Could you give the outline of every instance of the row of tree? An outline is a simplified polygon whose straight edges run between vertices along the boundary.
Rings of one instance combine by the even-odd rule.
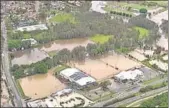
[[[77,24],[73,24],[69,22],[65,22],[57,24],[49,28],[49,30],[41,32],[40,31],[36,31],[30,32],[31,37],[38,41],[41,44],[49,42],[53,40],[60,39],[66,39],[77,38],[88,37],[92,36],[96,34],[113,35],[114,35],[117,41],[119,42],[125,44],[121,46],[129,46],[130,43],[131,45],[131,41],[133,42],[132,44],[134,45],[134,41],[140,41],[143,43],[142,41],[151,41],[151,38],[153,42],[156,38],[149,36],[146,37],[147,39],[138,40],[137,38],[139,34],[139,33],[134,30],[135,29],[130,29],[134,26],[137,26],[145,28],[153,32],[149,34],[156,35],[157,33],[156,28],[157,30],[157,25],[153,22],[141,16],[138,16],[130,19],[129,22],[130,23],[124,23],[119,19],[111,19],[111,17],[107,14],[104,15],[100,13],[94,12],[86,12],[84,13],[77,13],[76,12],[75,17],[78,23]],[[19,32],[9,35],[11,40],[19,39],[20,40],[24,38],[23,37],[24,33],[20,32]],[[11,46],[13,48],[19,49],[21,48],[17,45],[8,45]],[[125,41],[125,43],[122,41],[127,40],[129,41]],[[11,43],[15,42],[13,41],[9,42]],[[120,46],[116,45],[114,46],[118,46],[119,47]],[[130,39],[133,38],[132,40]],[[19,40],[18,42],[19,45]]]
[[[168,105],[168,92],[161,94],[156,96],[141,103],[140,107],[167,107]]]
[[[110,14],[113,14],[120,15],[128,17],[132,17],[132,15],[130,14],[126,14],[128,13],[114,11],[110,11]]]

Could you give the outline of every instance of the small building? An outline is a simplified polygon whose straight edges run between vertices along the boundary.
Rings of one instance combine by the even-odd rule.
[[[33,45],[37,44],[37,41],[35,39],[31,38],[27,39],[22,39],[22,41],[31,41],[31,45]]]
[[[114,76],[115,81],[121,82],[128,81],[136,81],[141,79],[142,76],[143,78],[143,72],[137,69],[134,70],[124,71],[123,71],[118,74]]]
[[[18,31],[23,31],[21,32],[25,31],[29,31],[28,32],[36,30],[47,30],[48,29],[46,25],[44,24],[40,24],[38,25],[34,25],[21,27],[17,28]]]
[[[168,69],[168,64],[163,62],[159,60],[153,60],[148,62],[152,65],[156,64],[154,65],[158,66],[158,68],[164,71],[167,71]]]
[[[97,81],[95,79],[90,76],[89,76],[83,72],[82,72],[79,70],[75,68],[68,68],[64,70],[63,69],[60,73],[60,77],[61,76],[66,79],[67,79],[71,82],[76,84],[81,87],[88,86],[86,85],[94,83]]]
[[[163,60],[167,61],[168,59],[168,55],[164,55],[166,56],[163,56]]]

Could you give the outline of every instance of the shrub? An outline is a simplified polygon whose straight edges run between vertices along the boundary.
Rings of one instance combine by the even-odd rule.
[[[141,13],[147,13],[147,9],[143,8],[142,8],[138,11]]]

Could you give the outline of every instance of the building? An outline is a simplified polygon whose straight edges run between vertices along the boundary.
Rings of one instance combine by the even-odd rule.
[[[30,31],[39,30],[47,30],[48,29],[46,25],[44,24],[40,24],[38,25],[34,25],[22,27],[17,28],[18,31],[23,31],[21,32],[25,31],[29,31],[28,32]]]
[[[163,56],[163,60],[167,61],[168,59],[168,55],[164,55],[166,56]]]
[[[118,74],[114,76],[115,81],[121,82],[128,81],[135,81],[140,80],[141,77],[143,77],[143,72],[137,69],[134,70],[124,71],[123,71]]]
[[[31,38],[27,39],[22,39],[22,41],[30,41],[31,43],[31,45],[33,45],[37,44],[37,41],[35,39]]]
[[[163,62],[159,60],[153,60],[148,62],[152,65],[155,65],[159,68],[164,71],[167,71],[168,69],[168,64]]]
[[[92,83],[95,83],[97,81],[95,79],[91,77],[86,74],[75,68],[68,68],[64,70],[63,69],[60,73],[60,77],[61,76],[66,79],[67,79],[71,82],[73,82],[79,86],[82,87]]]

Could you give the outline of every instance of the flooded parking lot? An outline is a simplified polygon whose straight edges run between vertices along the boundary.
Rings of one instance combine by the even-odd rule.
[[[56,92],[57,91],[61,90],[65,88],[65,85],[58,80],[53,74],[54,68],[52,69],[50,69],[47,74],[41,74],[30,76],[20,79],[19,80],[21,86],[26,96],[31,97],[33,99],[41,98],[51,95],[51,94]]]

